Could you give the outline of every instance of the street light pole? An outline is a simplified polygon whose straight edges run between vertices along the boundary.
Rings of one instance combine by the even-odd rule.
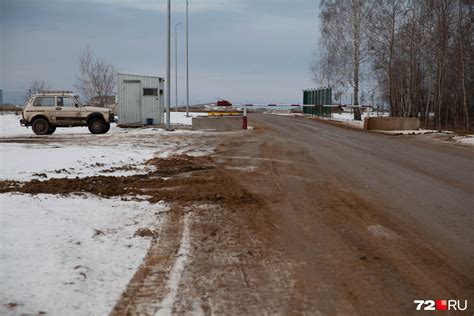
[[[189,117],[189,17],[188,12],[189,4],[189,0],[186,0],[186,116]]]
[[[166,129],[171,131],[170,114],[170,97],[171,87],[170,83],[171,79],[171,0],[168,0],[167,3],[167,63],[166,86]]]
[[[183,24],[181,23],[177,23],[175,26],[175,111],[178,112],[178,27]]]

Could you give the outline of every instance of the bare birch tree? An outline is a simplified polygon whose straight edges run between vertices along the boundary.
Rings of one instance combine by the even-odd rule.
[[[370,12],[367,0],[323,0],[321,3],[321,11],[320,15],[321,25],[321,40],[319,49],[319,53],[321,57],[318,62],[313,62],[312,67],[315,79],[319,77],[326,77],[330,78],[328,82],[335,90],[352,88],[353,96],[352,100],[354,105],[359,105],[360,85],[361,71],[367,56],[366,42],[367,36],[367,23]],[[356,107],[354,113],[355,120],[361,120],[360,108]]]
[[[376,96],[372,95],[372,99],[383,99],[389,106],[391,116],[419,117],[427,128],[447,128],[469,130],[473,128],[474,108],[474,65],[472,21],[474,18],[472,1],[464,0],[322,0],[320,17],[321,33],[318,50],[311,65],[311,69],[316,83],[325,82],[339,93],[345,93],[352,88],[354,104],[375,91],[381,95]]]

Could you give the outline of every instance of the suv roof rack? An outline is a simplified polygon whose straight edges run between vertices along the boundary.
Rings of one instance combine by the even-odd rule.
[[[69,91],[55,90],[43,90],[38,93],[44,95],[47,94],[63,94],[61,95],[68,94],[73,94],[73,91]]]

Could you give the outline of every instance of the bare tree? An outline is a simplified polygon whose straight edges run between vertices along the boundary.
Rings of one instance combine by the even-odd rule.
[[[32,80],[28,86],[27,93],[28,97],[32,95],[33,94],[39,93],[46,90],[51,89],[50,85],[46,83],[43,81],[38,80],[34,80],[33,82]]]
[[[116,83],[115,72],[115,67],[104,59],[95,59],[92,51],[88,45],[79,59],[79,74],[76,78],[77,82],[75,86],[84,96],[89,103],[93,99],[91,98],[97,97],[100,103],[100,106],[105,107],[107,104],[107,98],[112,95]]]
[[[370,14],[370,7],[367,0],[323,0],[321,3],[321,11],[320,15],[321,23],[321,37],[319,53],[319,60],[313,63],[311,67],[316,81],[323,82],[326,77],[328,85],[332,86],[337,93],[341,93],[349,87],[353,88],[353,105],[359,105],[360,81],[363,65],[367,58],[367,28]],[[354,118],[361,121],[361,115],[360,108],[356,107],[354,111]]]
[[[336,91],[345,93],[353,87],[354,104],[358,104],[359,96],[369,95],[375,91],[379,94],[378,98],[389,104],[391,116],[419,117],[427,128],[449,128],[467,130],[472,129],[474,114],[474,56],[473,52],[474,40],[472,29],[473,11],[472,0],[321,0],[321,9],[320,18],[321,26],[320,47],[311,65],[315,81],[333,86]]]
[[[468,106],[466,82],[465,48],[466,34],[471,34],[471,23],[464,23],[465,18],[464,13],[463,5],[461,1],[462,0],[458,0],[458,34],[459,48],[460,72],[459,70],[460,75],[462,90],[462,106],[464,114],[464,127],[466,130],[470,130],[469,108]],[[466,18],[472,17],[471,15]]]
[[[26,102],[26,100],[28,100],[31,95],[39,93],[43,91],[51,89],[50,85],[43,81],[38,80],[34,80],[30,82],[25,92],[24,98]]]
[[[363,4],[364,0],[351,0],[350,6],[350,11],[352,11],[350,18],[352,30],[352,37],[353,45],[352,49],[353,61],[353,73],[354,101],[354,105],[358,106],[359,104],[360,71],[362,59],[362,51],[361,53],[362,45],[362,20]],[[360,108],[356,106],[354,113],[354,120],[361,120],[361,115]]]

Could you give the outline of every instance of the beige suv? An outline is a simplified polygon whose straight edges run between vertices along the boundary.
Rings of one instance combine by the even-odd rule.
[[[77,97],[70,91],[46,91],[39,94],[32,95],[25,104],[20,122],[21,126],[31,126],[35,134],[40,135],[50,135],[54,133],[57,127],[88,126],[89,131],[93,134],[103,134],[108,132],[110,128],[110,123],[114,122],[114,113],[110,109],[97,107],[85,106],[80,103]]]

